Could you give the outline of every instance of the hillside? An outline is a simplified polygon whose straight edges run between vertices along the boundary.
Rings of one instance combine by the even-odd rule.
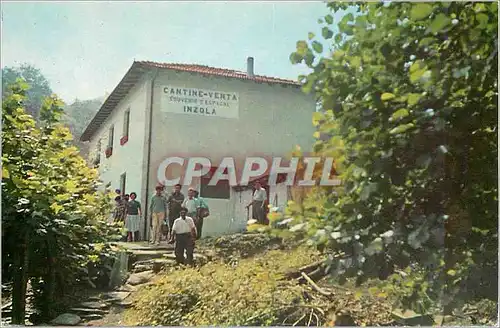
[[[262,233],[244,233],[203,240],[198,243],[195,258],[199,259],[197,268],[178,268],[169,260],[160,260],[164,269],[156,275],[149,271],[147,261],[141,261],[133,270],[135,276],[150,277],[133,286],[123,285],[118,291],[126,290],[130,294],[120,307],[112,308],[105,317],[84,324],[94,326],[227,326],[385,326],[401,324],[422,325],[442,324],[444,318],[437,315],[418,315],[410,311],[398,310],[396,304],[396,291],[387,293],[371,292],[371,285],[379,282],[369,282],[359,287],[350,282],[341,286],[333,279],[318,273],[324,256],[316,248],[297,245],[293,240],[276,238]],[[482,320],[484,324],[495,317],[494,311],[486,312],[485,308],[465,318],[447,317],[447,323],[468,324]],[[151,264],[159,262],[151,259]]]
[[[80,150],[82,156],[87,157],[89,150],[87,145],[79,141],[81,135],[99,109],[104,101],[103,97],[95,99],[89,100],[76,100],[71,104],[66,106],[64,110],[65,110],[64,121],[68,126],[74,138],[74,141]]]
[[[49,82],[40,69],[27,64],[23,64],[18,67],[6,67],[2,68],[2,97],[4,98],[10,93],[7,87],[20,78],[27,82],[29,86],[26,96],[25,106],[28,113],[38,120],[41,106],[45,97],[49,97],[53,92]],[[66,104],[64,108],[64,113],[63,122],[67,124],[73,136],[75,145],[79,148],[82,155],[86,157],[88,153],[88,146],[78,140],[96,113],[103,103],[107,95],[95,99],[85,100],[74,99],[76,100],[70,104]]]

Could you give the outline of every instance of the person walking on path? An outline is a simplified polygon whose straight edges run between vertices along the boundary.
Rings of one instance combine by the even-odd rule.
[[[203,226],[204,218],[208,217],[210,213],[208,205],[202,197],[199,197],[199,193],[198,191],[194,191],[194,197],[198,202],[199,207],[197,213],[196,217],[194,220],[197,230],[197,240],[201,238],[202,234],[202,230]]]
[[[163,187],[159,185],[156,188],[156,194],[152,197],[150,207],[151,218],[150,223],[151,221],[152,234],[151,243],[154,244],[159,245],[161,239],[162,231],[162,225],[166,217],[167,207],[167,201],[163,195],[162,196]]]
[[[173,193],[168,197],[168,211],[169,209],[168,218],[168,222],[169,232],[171,235],[171,230],[173,226],[174,221],[180,216],[180,211],[185,198],[183,194],[181,192],[181,187],[183,187],[179,184],[174,185],[174,189]]]
[[[126,222],[125,227],[126,227],[128,236],[127,241],[132,242],[137,241],[137,234],[139,230],[140,220],[142,213],[141,208],[141,204],[136,200],[137,194],[133,191],[130,195],[130,200],[127,204],[128,206]]]
[[[193,265],[195,240],[197,234],[196,227],[192,218],[187,216],[188,209],[183,207],[180,211],[180,217],[175,220],[171,230],[172,230],[169,243],[175,243],[175,251],[176,260],[177,264],[184,264]],[[183,256],[186,251],[187,259]]]
[[[267,192],[262,186],[260,182],[256,182],[254,185],[255,190],[253,194],[253,199],[251,203],[246,206],[246,208],[252,207],[252,218],[260,224],[265,224],[265,202],[267,199]]]

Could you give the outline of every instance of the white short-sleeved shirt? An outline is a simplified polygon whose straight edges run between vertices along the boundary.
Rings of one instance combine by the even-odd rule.
[[[188,209],[188,213],[191,213],[196,212],[197,208],[196,209],[196,204],[197,206],[195,198],[192,199],[186,198],[184,201],[182,206],[187,208]]]
[[[265,201],[267,198],[267,194],[265,189],[263,188],[258,189],[260,190],[255,190],[253,196],[253,200],[256,201]]]
[[[192,228],[196,229],[194,222],[192,218],[186,216],[184,220],[180,217],[175,220],[173,225],[172,227],[172,231],[177,234],[181,234],[190,233]]]

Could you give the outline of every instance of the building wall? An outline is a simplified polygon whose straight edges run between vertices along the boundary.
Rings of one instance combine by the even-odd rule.
[[[255,82],[204,76],[182,72],[161,71],[155,84],[154,95],[153,128],[149,196],[158,182],[157,175],[158,166],[165,158],[176,155],[181,157],[204,156],[211,158],[213,166],[217,166],[221,158],[229,156],[237,159],[237,168],[241,170],[243,160],[248,156],[286,156],[298,144],[304,149],[310,149],[314,142],[313,138],[314,128],[311,123],[311,116],[315,109],[315,102],[313,98],[302,93],[300,89],[292,86],[286,87],[279,85],[259,84]],[[162,102],[162,94],[164,86],[204,89],[239,93],[239,118],[235,119],[171,113],[167,113],[161,110]],[[239,221],[242,214],[235,212],[235,204],[230,200],[207,199],[211,212],[210,222],[204,225],[204,237],[235,229],[233,220]],[[170,166],[166,172],[167,176],[179,170],[179,166]],[[200,183],[195,179],[191,185],[196,186]],[[187,186],[182,189],[186,195]]]
[[[101,137],[100,165],[98,169],[102,180],[104,184],[111,183],[112,190],[120,188],[120,178],[121,174],[126,173],[126,184],[125,193],[136,192],[138,195],[139,201],[144,204],[142,193],[144,179],[146,178],[144,167],[144,163],[145,151],[144,147],[145,141],[147,94],[147,88],[149,84],[145,76],[117,106],[108,118],[100,127],[89,143],[91,153],[96,151],[98,141]],[[124,117],[126,109],[130,109],[130,116],[129,135],[128,142],[123,145],[119,144],[124,131]],[[113,153],[109,158],[106,158],[105,151],[108,145],[109,129],[114,124]]]

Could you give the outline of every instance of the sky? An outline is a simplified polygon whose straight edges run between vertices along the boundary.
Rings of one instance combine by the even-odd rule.
[[[250,56],[254,57],[254,74],[294,79],[306,72],[308,68],[290,64],[289,54],[294,51],[296,42],[307,38],[308,31],[321,35],[321,26],[316,21],[330,12],[324,2],[305,1],[299,2],[268,1],[252,2],[233,1],[175,2],[120,2],[116,1],[104,2],[38,2],[2,2],[2,23],[1,66],[18,66],[24,62],[39,68],[49,81],[54,92],[67,102],[71,102],[75,99],[90,99],[103,96],[112,91],[135,60],[198,64],[246,71],[246,59]]]

